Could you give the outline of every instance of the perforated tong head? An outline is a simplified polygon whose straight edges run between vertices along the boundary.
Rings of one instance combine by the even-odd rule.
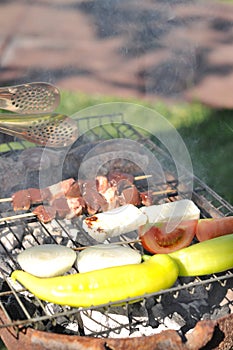
[[[0,131],[7,134],[26,140],[41,146],[57,148],[69,146],[75,142],[78,136],[78,131],[77,122],[71,118],[65,115],[57,113],[37,114],[8,114],[4,113],[0,115]]]
[[[34,82],[30,83],[5,87],[0,88],[0,109],[8,110],[12,112],[28,114],[33,113],[48,113],[54,111],[60,102],[60,92],[55,86],[48,83],[40,82]]]

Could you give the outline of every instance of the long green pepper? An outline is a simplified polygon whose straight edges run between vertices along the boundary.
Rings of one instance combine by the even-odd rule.
[[[181,249],[171,253],[169,255],[177,264],[179,268],[179,276],[197,276],[206,275],[214,273],[222,272],[233,268],[233,234],[227,234],[229,235],[222,236],[201,242],[190,246],[186,248]]]
[[[11,277],[19,282],[37,297],[43,300],[57,304],[75,307],[85,307],[96,306],[107,303],[120,301],[129,298],[139,297],[147,294],[152,293],[169,288],[174,284],[178,276],[178,268],[174,260],[167,255],[158,254],[153,256],[146,261],[140,264],[136,264],[107,268],[101,270],[97,270],[85,273],[80,273],[50,278],[39,278],[21,270],[17,270],[12,273]]]

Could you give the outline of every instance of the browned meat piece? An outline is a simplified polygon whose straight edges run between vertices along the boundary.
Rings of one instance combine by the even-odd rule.
[[[15,192],[12,196],[12,203],[14,211],[24,210],[28,210],[30,208],[31,202],[30,195],[28,190],[22,190]]]
[[[108,210],[110,210],[119,207],[119,198],[117,194],[117,188],[116,186],[112,186],[108,188],[107,188],[105,192],[102,193],[102,194],[106,200],[108,204]]]
[[[69,186],[71,187],[67,190],[66,195],[67,198],[71,198],[80,197],[81,195],[81,191],[79,183],[76,181],[75,181]]]
[[[48,202],[52,199],[52,195],[49,189],[50,188],[45,188],[40,190],[43,203],[44,202]]]
[[[67,219],[72,218],[72,217],[81,215],[85,210],[86,208],[86,204],[83,198],[81,197],[76,197],[74,198],[67,198],[67,203],[70,209],[70,214],[66,216]]]
[[[38,220],[44,223],[47,223],[53,220],[56,216],[56,212],[55,208],[54,208],[50,206],[38,205],[33,211],[33,213],[37,216]]]
[[[103,193],[110,187],[108,180],[109,179],[105,176],[97,176],[96,179],[96,188],[98,192],[102,194]]]
[[[107,177],[103,176],[97,176],[95,180],[79,180],[80,188],[82,194],[86,189],[91,189],[93,190],[101,193],[105,191],[110,185],[108,181]]]
[[[117,193],[119,197],[119,203],[120,205],[131,204],[138,206],[142,203],[141,202],[140,194],[135,185],[131,183],[132,182],[128,179],[121,179],[117,184]]]
[[[145,192],[141,192],[140,195],[141,200],[141,204],[145,206],[149,206],[153,205],[153,198],[152,191],[149,191]]]
[[[135,186],[127,179],[121,179],[116,185],[118,194],[120,195],[124,189],[131,188],[133,186]]]
[[[69,178],[69,179],[61,181],[46,188],[42,190],[43,194],[44,197],[45,195],[46,200],[54,200],[55,198],[59,198],[65,196],[66,196],[66,194],[70,189],[70,188],[75,181],[73,178]]]
[[[88,214],[93,215],[98,212],[108,210],[108,203],[104,196],[102,195],[93,188],[92,183],[86,182],[83,186],[82,192],[82,196],[86,204],[86,206]]]
[[[64,180],[60,182],[62,191],[65,196],[66,196],[67,192],[69,191],[71,186],[75,183],[75,180],[73,178],[69,178],[69,179]]]
[[[139,192],[135,186],[133,185],[130,186],[132,187],[124,188],[119,197],[121,206],[122,205],[129,204],[134,204],[132,205],[138,206],[141,204],[141,200]]]
[[[134,176],[130,174],[121,172],[117,172],[118,171],[114,172],[110,172],[108,175],[108,178],[109,182],[114,183],[112,184],[117,184],[120,182],[118,181],[124,180],[128,180],[129,182],[129,183],[133,184],[134,180]]]
[[[43,194],[40,189],[36,188],[28,188],[29,196],[30,196],[31,204],[35,204],[42,203],[44,199],[43,196]]]
[[[61,197],[59,198],[55,198],[51,203],[51,207],[55,210],[58,217],[58,218],[62,219],[67,218],[65,219],[70,219],[83,213],[85,207],[85,203],[82,197],[71,198]]]
[[[70,215],[70,209],[67,203],[67,199],[64,197],[60,197],[62,198],[56,198],[52,201],[51,206],[54,210],[55,209],[57,216],[62,219],[66,217],[69,213]]]
[[[92,190],[97,191],[97,185],[95,180],[78,180],[78,181],[80,188],[81,194],[82,196],[84,192],[85,193],[88,190]]]

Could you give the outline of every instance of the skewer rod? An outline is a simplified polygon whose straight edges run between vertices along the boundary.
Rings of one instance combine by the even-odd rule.
[[[2,222],[14,220],[21,219],[29,217],[35,217],[35,214],[31,212],[29,213],[27,213],[15,215],[11,216],[5,217],[0,218],[0,223]]]
[[[118,244],[116,245],[132,244],[141,242],[141,240],[139,239],[134,239],[136,240],[131,240],[121,241],[117,242],[109,243],[110,247],[112,245]],[[92,247],[92,245],[90,246],[79,247],[73,248],[73,250],[78,251],[80,251],[90,247]],[[94,245],[93,247],[95,247]]]
[[[134,179],[136,181],[145,179],[150,178],[153,176],[151,175],[142,175],[138,176],[135,176]]]
[[[152,195],[158,195],[172,193],[177,193],[177,190],[171,189],[167,189],[169,190],[164,190],[152,192]]]
[[[13,201],[12,200],[12,198],[10,197],[6,198],[4,198],[0,199],[0,203],[7,202]]]

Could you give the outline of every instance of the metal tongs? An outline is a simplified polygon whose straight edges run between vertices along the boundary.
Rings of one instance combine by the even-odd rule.
[[[36,83],[31,83],[0,88],[0,109],[4,109],[12,112],[28,114],[33,113],[46,113],[54,111],[60,102],[60,92],[55,86],[48,83],[38,82],[34,82]]]
[[[3,113],[5,114],[0,115],[0,131],[10,135],[18,137],[29,141],[38,145],[56,148],[69,146],[76,140],[78,136],[78,132],[77,123],[71,118],[65,115],[57,113],[39,114],[34,114],[30,115],[24,114],[7,114]]]
[[[38,145],[56,148],[69,146],[77,139],[78,135],[77,123],[71,118],[62,114],[52,112],[58,105],[60,101],[60,94],[58,89],[53,85],[46,83],[30,83],[28,84],[18,85],[4,88],[0,88],[0,109],[4,109],[13,112],[20,112],[11,114],[5,113],[0,114],[0,130],[1,132],[27,140]]]

